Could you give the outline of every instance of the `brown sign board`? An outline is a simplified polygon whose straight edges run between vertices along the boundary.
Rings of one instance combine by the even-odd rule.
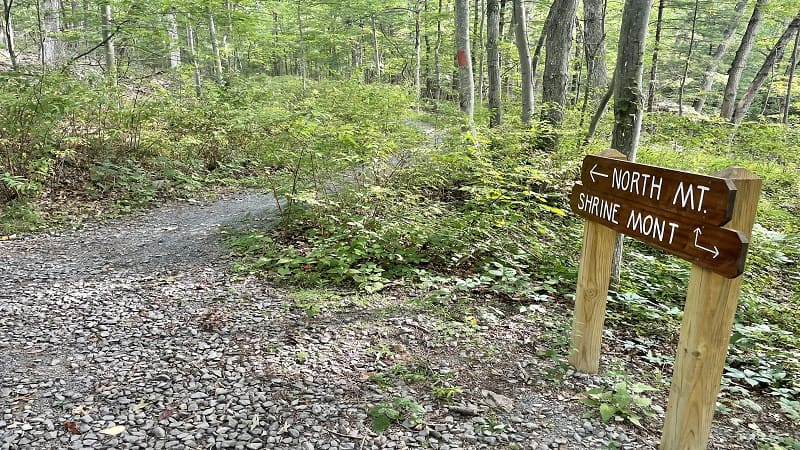
[[[573,211],[589,220],[602,224],[616,231],[635,238],[650,245],[687,260],[699,266],[729,278],[735,278],[743,272],[748,245],[748,238],[739,231],[713,226],[698,220],[696,216],[686,217],[676,215],[672,211],[655,209],[643,203],[632,202],[625,198],[617,197],[606,192],[591,189],[578,183],[573,188],[570,198],[570,204]]]
[[[731,218],[736,192],[736,187],[731,180],[631,162],[607,157],[591,155],[585,157],[582,167],[581,180],[586,188],[594,192],[610,195],[625,201],[632,201],[654,210],[665,211],[688,222],[712,225],[725,225]]]

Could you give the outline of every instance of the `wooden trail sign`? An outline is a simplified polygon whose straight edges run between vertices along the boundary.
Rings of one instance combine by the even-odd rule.
[[[622,200],[635,202],[655,210],[670,212],[682,218],[687,222],[703,223],[713,225],[723,225],[730,220],[737,189],[731,180],[631,162],[599,156],[586,156],[583,162],[581,180],[586,188],[592,191],[614,196]]]
[[[582,180],[588,173],[592,185],[577,185],[571,196],[571,204],[577,213],[589,219],[585,224],[577,286],[569,362],[580,372],[597,373],[599,366],[602,331],[605,313],[614,244],[619,231],[635,236],[650,244],[691,260],[694,264],[690,276],[660,450],[706,449],[742,281],[742,271],[747,244],[754,224],[762,180],[743,168],[730,168],[712,177],[629,163],[620,152],[609,150],[598,156],[589,156],[584,161]],[[643,195],[645,178],[661,186],[649,188],[674,191],[672,199],[654,194]],[[727,275],[706,262],[709,256],[697,252],[716,253],[716,264],[737,268]],[[618,177],[629,176],[628,189],[617,189],[624,180],[602,182],[600,173],[613,177],[616,169]],[[632,213],[639,231],[651,231],[637,236],[627,225]],[[639,189],[632,188],[635,179],[634,172],[639,173]],[[649,214],[648,228],[641,228]],[[628,175],[621,175],[621,170],[628,170]],[[682,193],[674,203],[676,192]],[[693,194],[687,194],[690,183]],[[727,228],[717,227],[727,222]],[[678,251],[689,252],[681,256]]]
[[[715,226],[710,226],[694,221],[687,221],[682,217],[674,215],[671,211],[657,210],[602,192],[591,191],[580,184],[575,184],[570,197],[570,204],[574,212],[588,219],[602,224],[618,232],[625,234],[729,278],[734,278],[743,272],[748,245],[748,240],[741,232]]]

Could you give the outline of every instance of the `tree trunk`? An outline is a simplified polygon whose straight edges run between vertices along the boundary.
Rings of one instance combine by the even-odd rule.
[[[13,3],[13,0],[3,0],[3,31],[7,49],[9,56],[12,69],[16,71],[18,68],[17,56],[16,55],[14,33],[11,11]]]
[[[789,113],[791,102],[792,87],[794,76],[794,74],[797,63],[798,44],[800,41],[800,30],[798,30],[795,35],[795,39],[790,64],[788,71],[788,79],[786,92],[782,106],[783,110],[782,113],[782,121],[784,124],[788,124]]]
[[[439,0],[438,3],[437,26],[437,31],[435,48],[434,59],[435,83],[435,97],[437,101],[441,99],[441,91],[442,93],[441,84],[441,46],[443,37],[442,30],[442,23],[441,21],[443,4],[443,0]]]
[[[689,46],[679,87],[679,95],[678,100],[679,116],[683,116],[683,102],[686,80],[688,76],[689,65],[692,55],[694,47],[696,30],[696,23],[699,4],[699,0],[695,0],[693,12]]]
[[[299,51],[300,55],[299,70],[302,82],[302,93],[305,95],[307,79],[307,66],[305,44],[305,38],[302,18],[301,1],[297,0],[297,21],[299,36]],[[374,20],[373,25],[374,27]]]
[[[531,60],[531,68],[532,88],[534,96],[534,101],[531,109],[535,109],[535,96],[537,91],[538,75],[537,77],[538,69],[538,65],[543,47],[546,39],[546,34],[543,30],[547,27],[547,23],[551,20],[552,8],[545,19],[542,31],[537,41]]]
[[[746,66],[747,60],[755,42],[757,32],[763,20],[764,14],[764,8],[769,0],[757,0],[755,7],[729,70],[727,82],[723,94],[723,99],[720,110],[720,117],[727,120],[732,120],[735,109],[738,89],[742,74]]]
[[[700,92],[693,103],[693,107],[697,113],[701,113],[706,99],[707,93],[710,92],[713,85],[716,72],[719,64],[726,52],[731,38],[735,32],[742,14],[749,0],[739,0],[734,8],[734,15],[723,34],[722,40],[715,50],[711,60],[705,69],[701,84]]]
[[[600,98],[608,85],[608,76],[605,58],[606,52],[605,34],[604,25],[606,2],[605,0],[584,0],[583,4],[584,16],[584,49],[587,71],[587,82],[588,88],[592,91],[595,98]]]
[[[376,27],[374,13],[371,17],[371,29],[373,44],[374,55],[375,75],[378,81],[380,81],[382,74],[381,60],[380,55],[379,44]]]
[[[542,116],[547,122],[556,127],[560,126],[563,120],[569,77],[569,59],[573,35],[574,21],[578,0],[554,0],[551,6],[552,17],[556,20],[546,21],[545,32],[546,36],[545,49],[547,56],[543,73],[542,96]]]
[[[474,137],[474,83],[472,70],[469,33],[469,0],[455,0],[455,29],[456,59],[458,67],[459,89],[459,103],[461,111],[467,115],[469,125]]]
[[[516,16],[516,45],[520,62],[520,71],[522,80],[521,85],[521,98],[522,106],[521,119],[523,124],[529,124],[533,116],[533,109],[534,97],[533,84],[532,65],[527,33],[527,15],[525,6],[522,0],[514,0],[514,13]]]
[[[44,35],[42,43],[42,65],[46,68],[53,68],[57,64],[61,57],[61,44],[56,35],[60,30],[60,23],[59,0],[44,0]]]
[[[640,136],[643,112],[643,105],[641,88],[645,46],[652,0],[626,0],[622,16],[621,29],[614,79],[614,115],[615,121],[612,133],[611,147],[625,154],[629,161],[635,161]],[[622,255],[622,234],[618,234],[612,266],[611,285],[615,290],[619,284]]]
[[[104,57],[105,61],[107,78],[110,84],[116,84],[116,74],[115,51],[111,27],[111,7],[109,3],[102,3],[101,8],[102,37],[104,44]]]
[[[478,29],[478,34],[477,41],[479,44],[479,53],[476,59],[479,61],[478,70],[478,85],[477,90],[479,97],[479,103],[482,104],[484,95],[484,64],[485,58],[482,57],[487,51],[483,33],[486,14],[485,15],[481,9],[476,10],[476,14],[480,13],[480,21]],[[476,7],[482,7],[483,3],[477,0],[476,1]]]
[[[488,77],[488,98],[490,114],[489,127],[499,126],[502,122],[501,93],[501,78],[499,48],[499,17],[500,9],[499,0],[487,0],[487,42],[486,46]]]
[[[658,60],[661,42],[663,19],[665,0],[659,0],[657,16],[655,39],[650,70],[647,103],[647,111],[652,112],[655,99]]]
[[[785,48],[789,41],[800,27],[800,14],[792,20],[792,21],[776,43],[768,55],[751,83],[737,104],[731,119],[731,123],[740,123],[748,111],[757,92],[773,69],[775,65],[781,61]]]
[[[186,34],[188,51],[193,67],[193,78],[196,96],[200,99],[202,96],[202,82],[200,70],[195,50],[195,43],[194,30],[191,24],[191,16],[187,13],[187,27]]]
[[[180,66],[181,60],[181,54],[177,21],[174,9],[171,9],[167,15],[167,23],[168,27],[167,31],[169,40],[169,62],[171,70],[176,70]]]
[[[215,22],[213,14],[209,11],[207,11],[209,31],[209,35],[212,51],[215,77],[218,84],[223,84],[223,73],[222,64],[218,42]]]
[[[414,12],[415,24],[415,47],[414,45],[415,60],[414,83],[417,106],[418,108],[421,100],[421,12],[422,0],[417,0],[416,8]]]

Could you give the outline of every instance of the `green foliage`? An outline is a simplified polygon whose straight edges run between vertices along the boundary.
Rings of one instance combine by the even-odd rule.
[[[387,429],[394,423],[398,423],[406,421],[413,425],[424,423],[423,416],[425,412],[425,408],[413,399],[406,397],[398,397],[389,402],[381,403],[369,409],[368,414],[372,419],[372,427],[375,432],[381,432]]]
[[[582,399],[583,403],[594,408],[603,422],[607,422],[613,418],[616,421],[627,421],[642,428],[641,416],[654,417],[662,408],[652,404],[651,399],[642,395],[643,393],[657,391],[654,387],[641,383],[630,384],[624,381],[619,381],[610,389],[599,387],[590,389],[585,392],[586,397]]]

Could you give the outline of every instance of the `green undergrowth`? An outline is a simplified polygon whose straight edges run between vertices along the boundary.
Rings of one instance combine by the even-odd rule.
[[[568,211],[568,190],[578,175],[582,155],[606,149],[608,124],[601,126],[600,134],[585,147],[576,145],[583,136],[576,116],[569,115],[555,152],[549,152],[544,136],[549,130],[537,123],[525,128],[514,118],[495,130],[479,127],[477,143],[462,130],[469,129],[449,106],[439,105],[437,110],[413,117],[408,109],[387,106],[381,119],[422,129],[433,126],[444,136],[436,144],[408,138],[406,127],[382,128],[381,146],[364,145],[344,179],[333,176],[343,167],[333,164],[328,168],[297,164],[295,193],[280,222],[272,228],[230,237],[229,244],[242,258],[239,270],[260,273],[278,282],[308,287],[334,287],[374,292],[399,284],[415,290],[414,302],[432,313],[450,317],[453,310],[465,312],[452,319],[469,321],[471,306],[487,299],[547,305],[551,301],[568,301],[574,293],[582,222]],[[736,164],[763,177],[764,187],[723,383],[724,407],[742,409],[751,398],[772,398],[787,420],[796,420],[800,343],[798,268],[798,197],[796,129],[753,122],[736,127],[713,121],[700,122],[667,114],[647,115],[639,154],[641,162],[710,174]],[[625,352],[659,373],[673,364],[690,268],[689,264],[628,239],[620,289],[610,297],[607,325],[616,330]],[[373,126],[369,115],[357,112],[347,123],[359,143],[376,137],[360,130]],[[308,151],[322,153],[318,161],[337,161],[336,150],[313,140]],[[361,109],[359,105],[343,102],[341,109]],[[333,114],[328,125],[335,129],[339,116]],[[603,402],[606,392],[597,392],[595,400]],[[478,123],[485,123],[485,111],[479,111]],[[612,400],[620,396],[619,389],[610,391]],[[405,164],[391,164],[399,157]]]
[[[37,77],[5,72],[0,79],[0,186],[0,233],[5,235],[73,222],[83,216],[86,204],[93,204],[92,219],[122,214],[171,198],[199,196],[217,186],[257,187],[272,193],[281,204],[290,206],[308,194],[309,185],[320,190],[337,188],[332,176],[350,168],[371,164],[376,156],[394,154],[402,133],[409,142],[418,137],[389,108],[407,109],[410,99],[403,89],[379,85],[367,87],[347,82],[310,82],[305,90],[299,79],[258,77],[230,81],[229,87],[208,89],[201,100],[164,86],[165,80],[151,79],[138,86],[110,89],[103,80],[79,79],[57,73]]]
[[[411,163],[389,168],[391,157],[369,178],[323,197],[316,191],[296,200],[295,207],[272,232],[233,238],[230,242],[236,250],[250,256],[242,269],[259,270],[278,280],[306,286],[341,285],[372,291],[380,290],[391,283],[416,283],[434,273],[450,276],[453,284],[469,286],[471,291],[488,291],[507,296],[521,296],[534,290],[538,277],[550,277],[542,262],[550,252],[549,248],[565,243],[558,235],[570,232],[559,187],[564,182],[547,167],[547,155],[537,148],[541,130],[518,131],[510,128],[485,132],[485,139],[477,146],[463,133],[451,133],[440,145],[416,142],[394,145]],[[564,263],[557,270],[569,270]]]

